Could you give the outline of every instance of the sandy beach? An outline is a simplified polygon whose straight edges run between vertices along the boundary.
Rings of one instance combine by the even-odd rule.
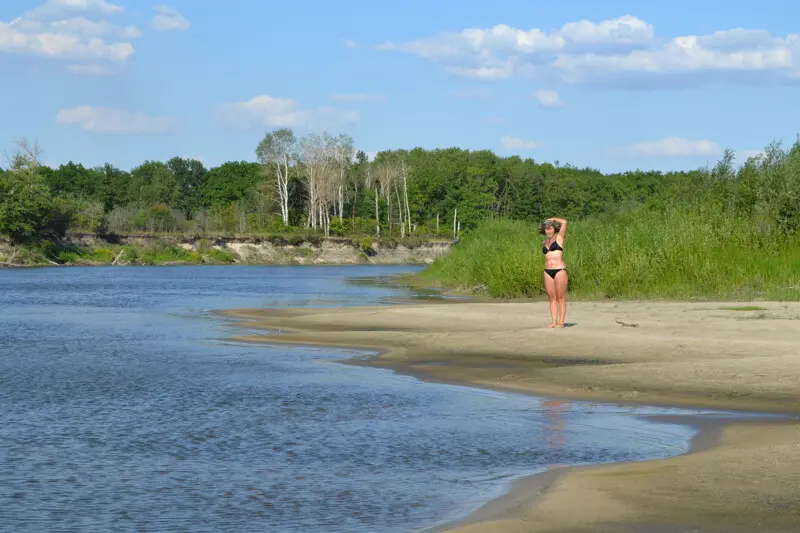
[[[548,329],[549,316],[547,302],[450,302],[338,309],[231,310],[224,313],[245,328],[269,330],[269,335],[241,335],[237,341],[321,345],[375,350],[377,357],[352,363],[388,368],[424,379],[560,398],[686,407],[690,406],[788,415],[789,420],[736,423],[704,430],[692,453],[665,460],[561,470],[518,482],[510,494],[486,507],[452,531],[475,533],[502,532],[633,532],[656,533],[712,532],[800,532],[800,303],[632,302],[570,302],[566,329]]]

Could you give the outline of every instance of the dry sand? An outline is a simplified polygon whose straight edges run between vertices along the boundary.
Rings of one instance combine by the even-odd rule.
[[[510,495],[481,510],[454,531],[468,533],[515,532],[800,532],[800,303],[758,303],[765,310],[731,310],[726,308],[754,305],[745,303],[583,302],[570,303],[566,329],[548,329],[549,311],[544,302],[504,303],[438,303],[340,309],[286,310],[232,310],[224,314],[240,319],[242,327],[273,330],[278,335],[236,337],[239,341],[296,343],[374,349],[380,356],[360,364],[389,368],[426,379],[555,397],[659,405],[694,406],[789,414],[792,422],[735,423],[720,429],[716,445],[666,460],[565,470],[518,482]]]

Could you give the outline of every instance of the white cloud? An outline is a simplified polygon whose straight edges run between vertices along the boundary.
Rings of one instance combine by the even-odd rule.
[[[529,140],[524,140],[520,138],[511,136],[503,136],[501,139],[502,146],[507,150],[530,150],[539,148],[543,146],[543,144],[537,141]]]
[[[123,13],[126,10],[121,6],[102,0],[50,0],[29,12],[29,15],[35,18],[41,18],[58,17],[70,12],[83,12],[96,13],[106,15],[114,15]]]
[[[347,39],[343,41],[343,45],[348,48],[350,49],[354,49],[358,48],[358,44],[352,40]]]
[[[60,59],[88,59],[124,62],[136,52],[133,46],[129,41],[141,37],[141,32],[134,25],[120,26],[103,19],[99,20],[91,20],[82,15],[95,14],[105,16],[120,14],[125,10],[121,7],[102,0],[51,0],[9,22],[0,20],[0,53],[28,54]],[[103,39],[107,37],[113,39],[112,43]],[[77,12],[80,16],[74,16]]]
[[[141,32],[137,27],[132,25],[121,27],[104,20],[100,21],[93,21],[83,17],[75,17],[51,21],[32,18],[19,18],[11,23],[17,31],[36,34],[48,33],[59,34],[71,34],[84,37],[107,35],[113,37],[128,39],[136,39],[142,36]]]
[[[342,123],[351,123],[359,121],[359,114],[349,111],[342,111],[326,106],[315,109],[302,109],[295,100],[278,98],[268,95],[260,95],[247,101],[224,104],[221,108],[221,118],[231,123],[239,125],[258,125],[272,127],[294,127],[314,129]]]
[[[111,108],[103,107],[83,106],[69,109],[62,109],[56,116],[57,123],[80,126],[83,130],[95,133],[108,134],[130,134],[153,133],[164,133],[170,131],[174,126],[174,120],[166,117],[151,117],[142,113],[132,113]]]
[[[77,74],[96,75],[96,76],[103,75],[107,75],[113,73],[110,69],[105,66],[97,64],[73,64],[68,67],[70,71]]]
[[[655,141],[647,141],[620,147],[611,150],[616,153],[638,156],[715,156],[722,153],[722,148],[718,143],[708,140],[691,140],[681,137],[671,136]]]
[[[175,9],[164,5],[155,7],[157,13],[151,21],[151,27],[158,31],[181,31],[188,30],[191,26],[190,22]]]
[[[559,32],[564,38],[574,43],[587,44],[605,44],[609,43],[637,45],[651,43],[654,39],[654,30],[653,26],[633,16],[626,15],[618,18],[603,21],[596,23],[586,20],[565,24]]]
[[[767,31],[740,28],[720,31],[707,35],[689,35],[666,38],[657,37],[653,26],[634,16],[626,16],[595,22],[584,20],[565,24],[559,29],[548,32],[537,28],[525,30],[501,24],[488,28],[471,28],[400,43],[387,42],[376,47],[381,50],[408,53],[439,64],[446,72],[462,77],[486,80],[501,80],[516,77],[534,78],[540,81],[630,87],[676,87],[723,81],[739,83],[795,83],[800,81],[800,35],[774,36]]]
[[[491,81],[494,80],[503,80],[511,78],[514,75],[516,67],[514,61],[508,61],[498,64],[493,63],[474,67],[461,67],[455,66],[447,67],[447,71],[458,76],[474,79]]]
[[[539,90],[534,93],[534,95],[539,102],[541,106],[546,107],[559,107],[563,105],[558,94],[555,90]]]
[[[378,151],[365,151],[365,155],[367,156],[367,160],[371,162],[374,161],[378,153]]]
[[[374,95],[358,93],[341,93],[332,95],[332,99],[339,101],[348,102],[380,102],[385,101],[385,97],[381,95]]]

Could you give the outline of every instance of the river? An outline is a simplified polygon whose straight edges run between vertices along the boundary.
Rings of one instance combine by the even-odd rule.
[[[209,312],[225,308],[382,305],[397,297],[415,297],[409,290],[378,283],[355,283],[350,280],[409,272],[419,267],[331,266],[180,266],[0,269],[0,530],[18,533],[53,531],[388,533],[422,530],[459,518],[507,490],[511,479],[556,465],[649,459],[684,453],[694,430],[686,426],[644,420],[641,415],[682,413],[690,411],[568,402],[427,382],[386,371],[336,362],[357,352],[318,348],[246,345],[224,341],[235,329]]]

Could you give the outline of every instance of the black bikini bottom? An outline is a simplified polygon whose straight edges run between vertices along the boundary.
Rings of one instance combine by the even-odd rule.
[[[563,270],[566,271],[566,268],[558,268],[556,269],[544,269],[544,272],[548,274],[554,280],[558,272]]]

